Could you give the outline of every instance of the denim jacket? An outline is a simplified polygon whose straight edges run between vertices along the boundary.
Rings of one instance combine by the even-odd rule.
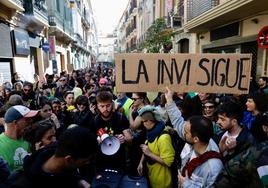
[[[214,159],[214,158],[208,160],[194,170],[191,176],[182,185],[183,188],[188,188],[192,187],[197,188],[202,188],[213,187],[213,184],[219,174],[223,169],[223,165],[220,159]],[[180,111],[175,104],[176,103],[174,103],[166,105],[166,109],[172,124],[174,128],[178,133],[181,138],[185,140],[185,136],[184,129],[185,123],[184,119],[181,115]],[[182,169],[186,163],[192,158],[196,157],[196,155],[194,151],[192,146],[186,143],[181,153],[182,165]],[[219,152],[219,149],[216,143],[211,139],[210,139],[209,143],[206,149],[206,151],[215,151]]]

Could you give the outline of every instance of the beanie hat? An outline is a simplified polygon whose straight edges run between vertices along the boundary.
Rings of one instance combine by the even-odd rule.
[[[146,118],[148,118],[143,120],[148,120],[163,121],[163,118],[158,108],[150,105],[147,105],[145,106],[138,111],[139,116]]]
[[[99,84],[107,84],[108,82],[109,81],[105,78],[101,78],[99,81]]]

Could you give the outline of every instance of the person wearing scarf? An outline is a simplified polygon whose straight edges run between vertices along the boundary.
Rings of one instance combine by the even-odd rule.
[[[167,101],[166,105],[166,109],[169,117],[174,128],[182,139],[186,141],[186,143],[180,155],[181,159],[181,171],[178,176],[178,180],[179,186],[184,188],[201,187],[207,188],[212,187],[217,177],[223,169],[223,165],[217,144],[212,140],[213,132],[213,126],[211,121],[207,118],[203,116],[191,116],[186,122],[183,118],[181,112],[177,107],[172,97],[173,93],[167,86],[166,88],[165,96]]]
[[[142,150],[143,154],[138,167],[138,171],[139,175],[143,175],[143,171],[146,170],[150,185],[153,188],[159,188],[157,187],[166,188],[173,188],[172,182],[172,178],[171,171],[170,167],[174,160],[175,152],[173,147],[171,138],[169,134],[163,134],[164,130],[166,130],[165,123],[162,121],[157,109],[157,108],[148,105],[139,110],[139,114],[147,131],[145,144],[143,144],[140,146]]]

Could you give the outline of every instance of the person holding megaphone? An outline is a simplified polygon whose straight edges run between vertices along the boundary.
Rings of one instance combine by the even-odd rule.
[[[128,119],[124,115],[117,112],[113,110],[113,94],[109,91],[100,91],[96,97],[97,107],[99,114],[95,118],[95,126],[96,134],[101,138],[100,142],[103,142],[105,139],[105,144],[101,146],[97,154],[96,161],[96,166],[97,174],[101,174],[101,172],[107,169],[111,169],[120,172],[125,173],[126,169],[125,146],[124,147],[125,142],[130,142],[131,136],[128,130],[129,128],[129,123]],[[111,139],[107,139],[108,136]],[[120,145],[118,150],[118,144]]]

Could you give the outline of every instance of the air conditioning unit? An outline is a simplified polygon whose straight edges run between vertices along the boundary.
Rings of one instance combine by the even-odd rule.
[[[167,28],[171,28],[172,27],[171,22],[171,16],[166,16],[164,17],[166,25]]]
[[[182,17],[180,16],[171,16],[171,27],[174,28],[178,28],[182,27]]]

